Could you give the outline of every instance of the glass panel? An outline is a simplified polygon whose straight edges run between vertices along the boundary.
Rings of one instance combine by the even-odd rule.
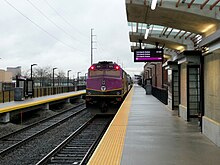
[[[99,70],[93,71],[91,69],[89,73],[90,77],[94,77],[103,75],[103,71],[101,70]]]
[[[110,76],[119,77],[120,75],[120,71],[118,70],[119,71],[113,70],[109,70],[107,71],[106,69],[105,74],[106,76]]]
[[[195,0],[193,4],[203,4],[205,1],[206,0]],[[209,0],[207,4],[205,5],[211,5],[217,1],[215,0]],[[191,2],[189,0],[186,1]],[[220,5],[215,5],[218,6]]]
[[[200,85],[199,87],[200,80],[199,73],[199,69],[198,67],[196,68],[189,68],[189,95],[188,93],[189,97],[189,102],[188,106],[190,116],[195,115],[193,116],[197,115],[196,116],[200,114]]]
[[[179,103],[179,72],[177,71],[173,71],[173,105],[174,107],[178,107]]]
[[[89,73],[90,77],[96,77],[105,75],[106,76],[120,77],[120,70],[96,70],[94,71],[90,71]]]

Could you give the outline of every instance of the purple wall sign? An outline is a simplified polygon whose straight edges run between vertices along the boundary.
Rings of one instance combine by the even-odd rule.
[[[162,62],[163,60],[163,49],[138,49],[134,50],[134,62]]]

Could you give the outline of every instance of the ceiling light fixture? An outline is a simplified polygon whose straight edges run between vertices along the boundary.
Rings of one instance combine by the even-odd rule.
[[[157,2],[157,0],[152,0],[151,3],[151,10],[155,10]]]

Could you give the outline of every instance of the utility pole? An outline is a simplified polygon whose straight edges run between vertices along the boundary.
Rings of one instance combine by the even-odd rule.
[[[93,47],[93,42],[94,44],[93,37],[97,35],[93,35],[93,30],[95,29],[91,28],[91,66],[93,63],[93,49],[96,49],[94,48]]]

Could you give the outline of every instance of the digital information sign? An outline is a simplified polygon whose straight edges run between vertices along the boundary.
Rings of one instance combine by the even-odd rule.
[[[162,62],[163,60],[163,49],[138,49],[134,50],[134,62]]]

